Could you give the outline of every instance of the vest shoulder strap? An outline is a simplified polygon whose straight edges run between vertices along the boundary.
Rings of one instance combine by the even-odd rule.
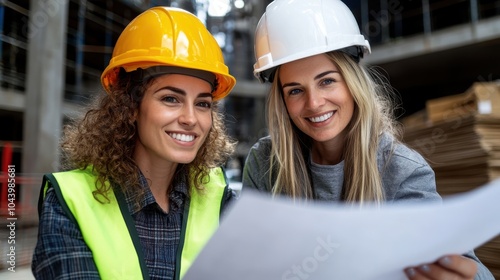
[[[185,238],[180,242],[182,247],[181,255],[181,267],[176,268],[181,280],[199,253],[219,226],[219,220],[222,204],[228,188],[227,181],[224,173],[221,167],[211,169],[209,176],[209,181],[202,190],[192,189],[189,205],[186,209],[184,216],[184,228],[185,232],[180,234]]]
[[[122,194],[119,192],[109,191],[108,196],[109,201],[100,202],[95,199],[93,193],[96,189],[96,175],[88,168],[84,170],[76,170],[45,174],[41,194],[43,200],[50,183],[54,189],[59,201],[68,215],[79,227],[84,240],[92,252],[93,257],[102,279],[145,279],[149,278],[144,260],[133,221],[130,215]]]

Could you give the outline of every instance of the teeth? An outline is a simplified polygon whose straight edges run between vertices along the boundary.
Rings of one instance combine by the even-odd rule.
[[[312,118],[309,118],[310,121],[315,123],[320,122],[322,122],[330,118],[333,114],[333,112],[332,112],[325,114],[321,116]]]
[[[175,133],[170,133],[169,135],[173,138],[177,140],[185,142],[189,142],[193,141],[195,137],[192,135],[181,134]]]

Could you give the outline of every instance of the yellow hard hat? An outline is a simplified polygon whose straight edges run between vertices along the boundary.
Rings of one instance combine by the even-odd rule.
[[[117,82],[120,67],[129,73],[140,68],[145,69],[156,66],[171,66],[206,71],[214,74],[216,78],[216,87],[213,93],[214,101],[219,100],[229,94],[236,82],[235,78],[229,74],[229,68],[225,65],[222,52],[217,42],[204,25],[195,15],[182,9],[169,7],[153,7],[140,14],[128,24],[116,42],[110,62],[101,75],[101,82],[105,90],[109,93]]]

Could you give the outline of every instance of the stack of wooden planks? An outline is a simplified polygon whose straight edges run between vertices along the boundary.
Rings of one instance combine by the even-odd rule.
[[[479,82],[474,84],[464,93],[431,100],[427,102],[425,110],[421,111],[402,120],[405,127],[404,142],[424,156],[435,171],[438,192],[443,196],[464,192],[468,191],[500,177],[500,82]],[[494,275],[496,279],[500,279],[500,236],[499,236],[475,250],[476,254]],[[475,228],[469,230],[481,230]]]

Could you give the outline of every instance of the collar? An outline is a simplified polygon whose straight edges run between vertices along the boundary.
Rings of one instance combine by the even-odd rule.
[[[147,180],[140,170],[139,179],[141,191],[137,192],[129,192],[125,195],[125,199],[130,212],[133,215],[150,205],[157,203],[152,193]],[[170,203],[170,210],[177,211],[183,208],[186,197],[188,197],[188,191],[187,176],[178,176],[174,181],[172,190],[169,195]],[[139,203],[135,203],[140,196],[141,198]]]

